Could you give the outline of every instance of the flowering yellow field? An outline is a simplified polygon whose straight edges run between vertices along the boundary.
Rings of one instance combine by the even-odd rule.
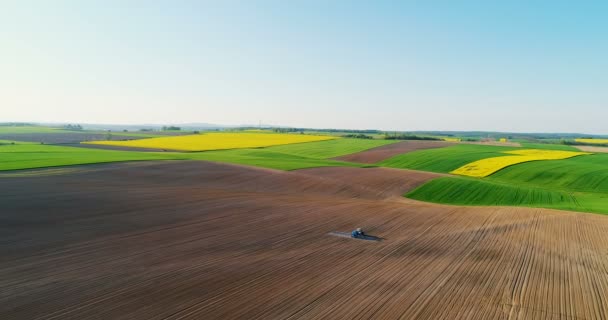
[[[164,137],[124,141],[92,141],[83,143],[115,146],[158,149],[188,151],[200,151],[230,149],[263,147],[288,144],[336,139],[336,137],[328,136],[303,135],[295,134],[253,133],[252,133],[207,133],[181,136]]]
[[[576,142],[592,144],[608,144],[608,139],[575,139]]]
[[[460,142],[463,140],[460,138],[455,138],[445,137],[447,138],[441,138],[445,141],[450,142]]]
[[[504,152],[513,155],[489,158],[472,162],[461,167],[451,172],[451,173],[461,175],[475,177],[486,177],[500,170],[509,166],[530,161],[567,159],[575,156],[591,154],[592,153],[565,151],[550,150],[530,149],[519,150]]]

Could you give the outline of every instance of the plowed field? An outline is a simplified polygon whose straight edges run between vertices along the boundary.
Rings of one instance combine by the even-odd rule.
[[[413,140],[411,141],[404,141],[375,148],[360,152],[334,158],[336,160],[361,163],[375,163],[389,158],[396,155],[407,153],[412,151],[445,147],[455,144],[449,142],[435,141],[421,141]]]
[[[0,319],[9,319],[385,319],[607,319],[608,313],[608,217],[540,209],[492,207],[451,207],[418,202],[395,196],[431,176],[415,172],[397,173],[391,169],[311,169],[292,172],[201,162],[184,161],[180,162],[96,165],[59,175],[0,175],[0,240]],[[327,236],[329,231],[348,231],[359,226],[384,240],[378,243]]]

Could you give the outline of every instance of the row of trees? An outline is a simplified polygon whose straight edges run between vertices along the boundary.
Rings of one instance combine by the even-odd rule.
[[[65,125],[62,127],[67,130],[74,130],[78,131],[83,130],[83,128],[82,126],[78,124],[75,125],[69,124]]]
[[[387,133],[385,133],[384,139],[389,140],[427,140],[436,141],[440,141],[443,139],[433,137],[421,136],[414,135],[408,134],[396,134],[390,135]]]
[[[345,134],[347,135],[342,135],[342,137],[347,138],[365,139],[373,139],[373,136],[371,136],[364,134]]]

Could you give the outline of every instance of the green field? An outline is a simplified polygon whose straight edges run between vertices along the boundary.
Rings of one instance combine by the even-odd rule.
[[[543,143],[539,143],[521,142],[522,147],[529,149],[547,149],[552,150],[573,151],[580,151],[576,148],[568,145],[555,144]]]
[[[479,179],[455,176],[435,179],[410,192],[407,197],[423,201],[460,205],[494,205],[540,207],[601,213],[608,213],[608,154],[596,154],[568,159],[524,163],[505,168],[488,177]],[[25,143],[0,140],[0,171],[127,161],[172,160],[202,160],[249,165],[282,170],[292,170],[305,168],[331,166],[365,166],[360,164],[330,160],[335,157],[358,152],[399,141],[394,140],[337,139],[332,140],[285,145],[263,148],[181,153],[177,152],[151,152],[119,151]],[[521,148],[462,144],[457,144],[449,147],[416,151],[396,156],[376,164],[381,166],[447,173],[468,163],[490,157],[503,156],[505,151],[516,150]],[[42,127],[7,127],[21,133],[46,132],[50,134],[67,131]],[[524,148],[572,150],[570,146],[546,144],[523,143]]]
[[[540,207],[602,213],[608,214],[608,154],[596,154],[589,156],[560,160],[524,163],[506,168],[486,178],[478,179],[459,177],[451,177],[436,179],[407,194],[411,198],[424,201],[448,204],[471,205],[498,205]]]
[[[573,192],[597,192],[608,193],[608,154],[595,154],[562,160],[557,160],[533,162],[526,163],[506,168],[488,177],[491,180],[505,183],[522,184],[546,188],[551,188]]]
[[[54,128],[41,126],[0,126],[0,134],[17,134],[40,133],[46,133],[50,134],[60,132],[71,132],[73,131],[62,130],[58,128]]]
[[[520,149],[521,148],[460,144],[442,148],[422,150],[395,156],[391,158],[378,163],[379,166],[427,171],[442,173],[447,173],[471,162],[491,157],[504,156],[502,152]]]
[[[270,168],[282,170],[291,170],[316,167],[339,166],[354,166],[359,167],[364,165],[359,164],[330,160],[311,158],[272,151],[267,149],[240,149],[220,151],[214,151],[180,154],[187,157],[186,159],[197,160],[202,160],[232,163]]]
[[[166,155],[140,152],[128,152],[90,149],[34,144],[19,143],[15,145],[0,145],[0,170],[8,170],[25,169],[71,165],[125,161],[142,160],[158,160],[167,159]]]
[[[353,139],[341,138],[343,139],[338,139],[309,143],[305,143],[285,145],[266,148],[266,150],[309,158],[322,159],[327,159],[358,152],[377,147],[397,142],[396,140],[379,140]]]
[[[484,179],[475,180],[466,178],[447,177],[433,180],[407,194],[407,198],[430,202],[459,205],[489,205],[512,206],[538,207],[608,214],[608,194],[603,193],[582,193],[536,187],[528,185],[499,183],[495,181]]]
[[[370,144],[370,140],[340,139],[338,143],[326,144],[327,141],[304,143],[267,148],[251,149],[240,149],[220,151],[180,153],[176,152],[149,152],[119,151],[57,146],[26,143],[18,143],[14,145],[6,144],[0,145],[0,171],[5,170],[30,169],[35,168],[82,164],[87,164],[126,161],[159,160],[203,160],[251,165],[284,170],[326,166],[363,166],[358,164],[322,159],[349,153],[353,150],[360,151],[376,146],[381,145],[382,141]],[[313,156],[303,156],[309,152]]]

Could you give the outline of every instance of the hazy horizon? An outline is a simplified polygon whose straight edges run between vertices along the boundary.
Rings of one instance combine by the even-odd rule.
[[[316,128],[371,129],[405,131],[473,131],[608,134],[603,120],[608,116],[608,22],[604,17],[608,4],[599,0],[575,3],[557,1],[488,3],[483,1],[430,1],[425,3],[289,1],[209,2],[67,1],[13,1],[0,4],[0,25],[6,30],[1,38],[4,57],[0,61],[0,98],[2,102],[1,122],[40,122],[104,124],[162,124],[205,123],[225,125],[262,124],[268,125]]]

